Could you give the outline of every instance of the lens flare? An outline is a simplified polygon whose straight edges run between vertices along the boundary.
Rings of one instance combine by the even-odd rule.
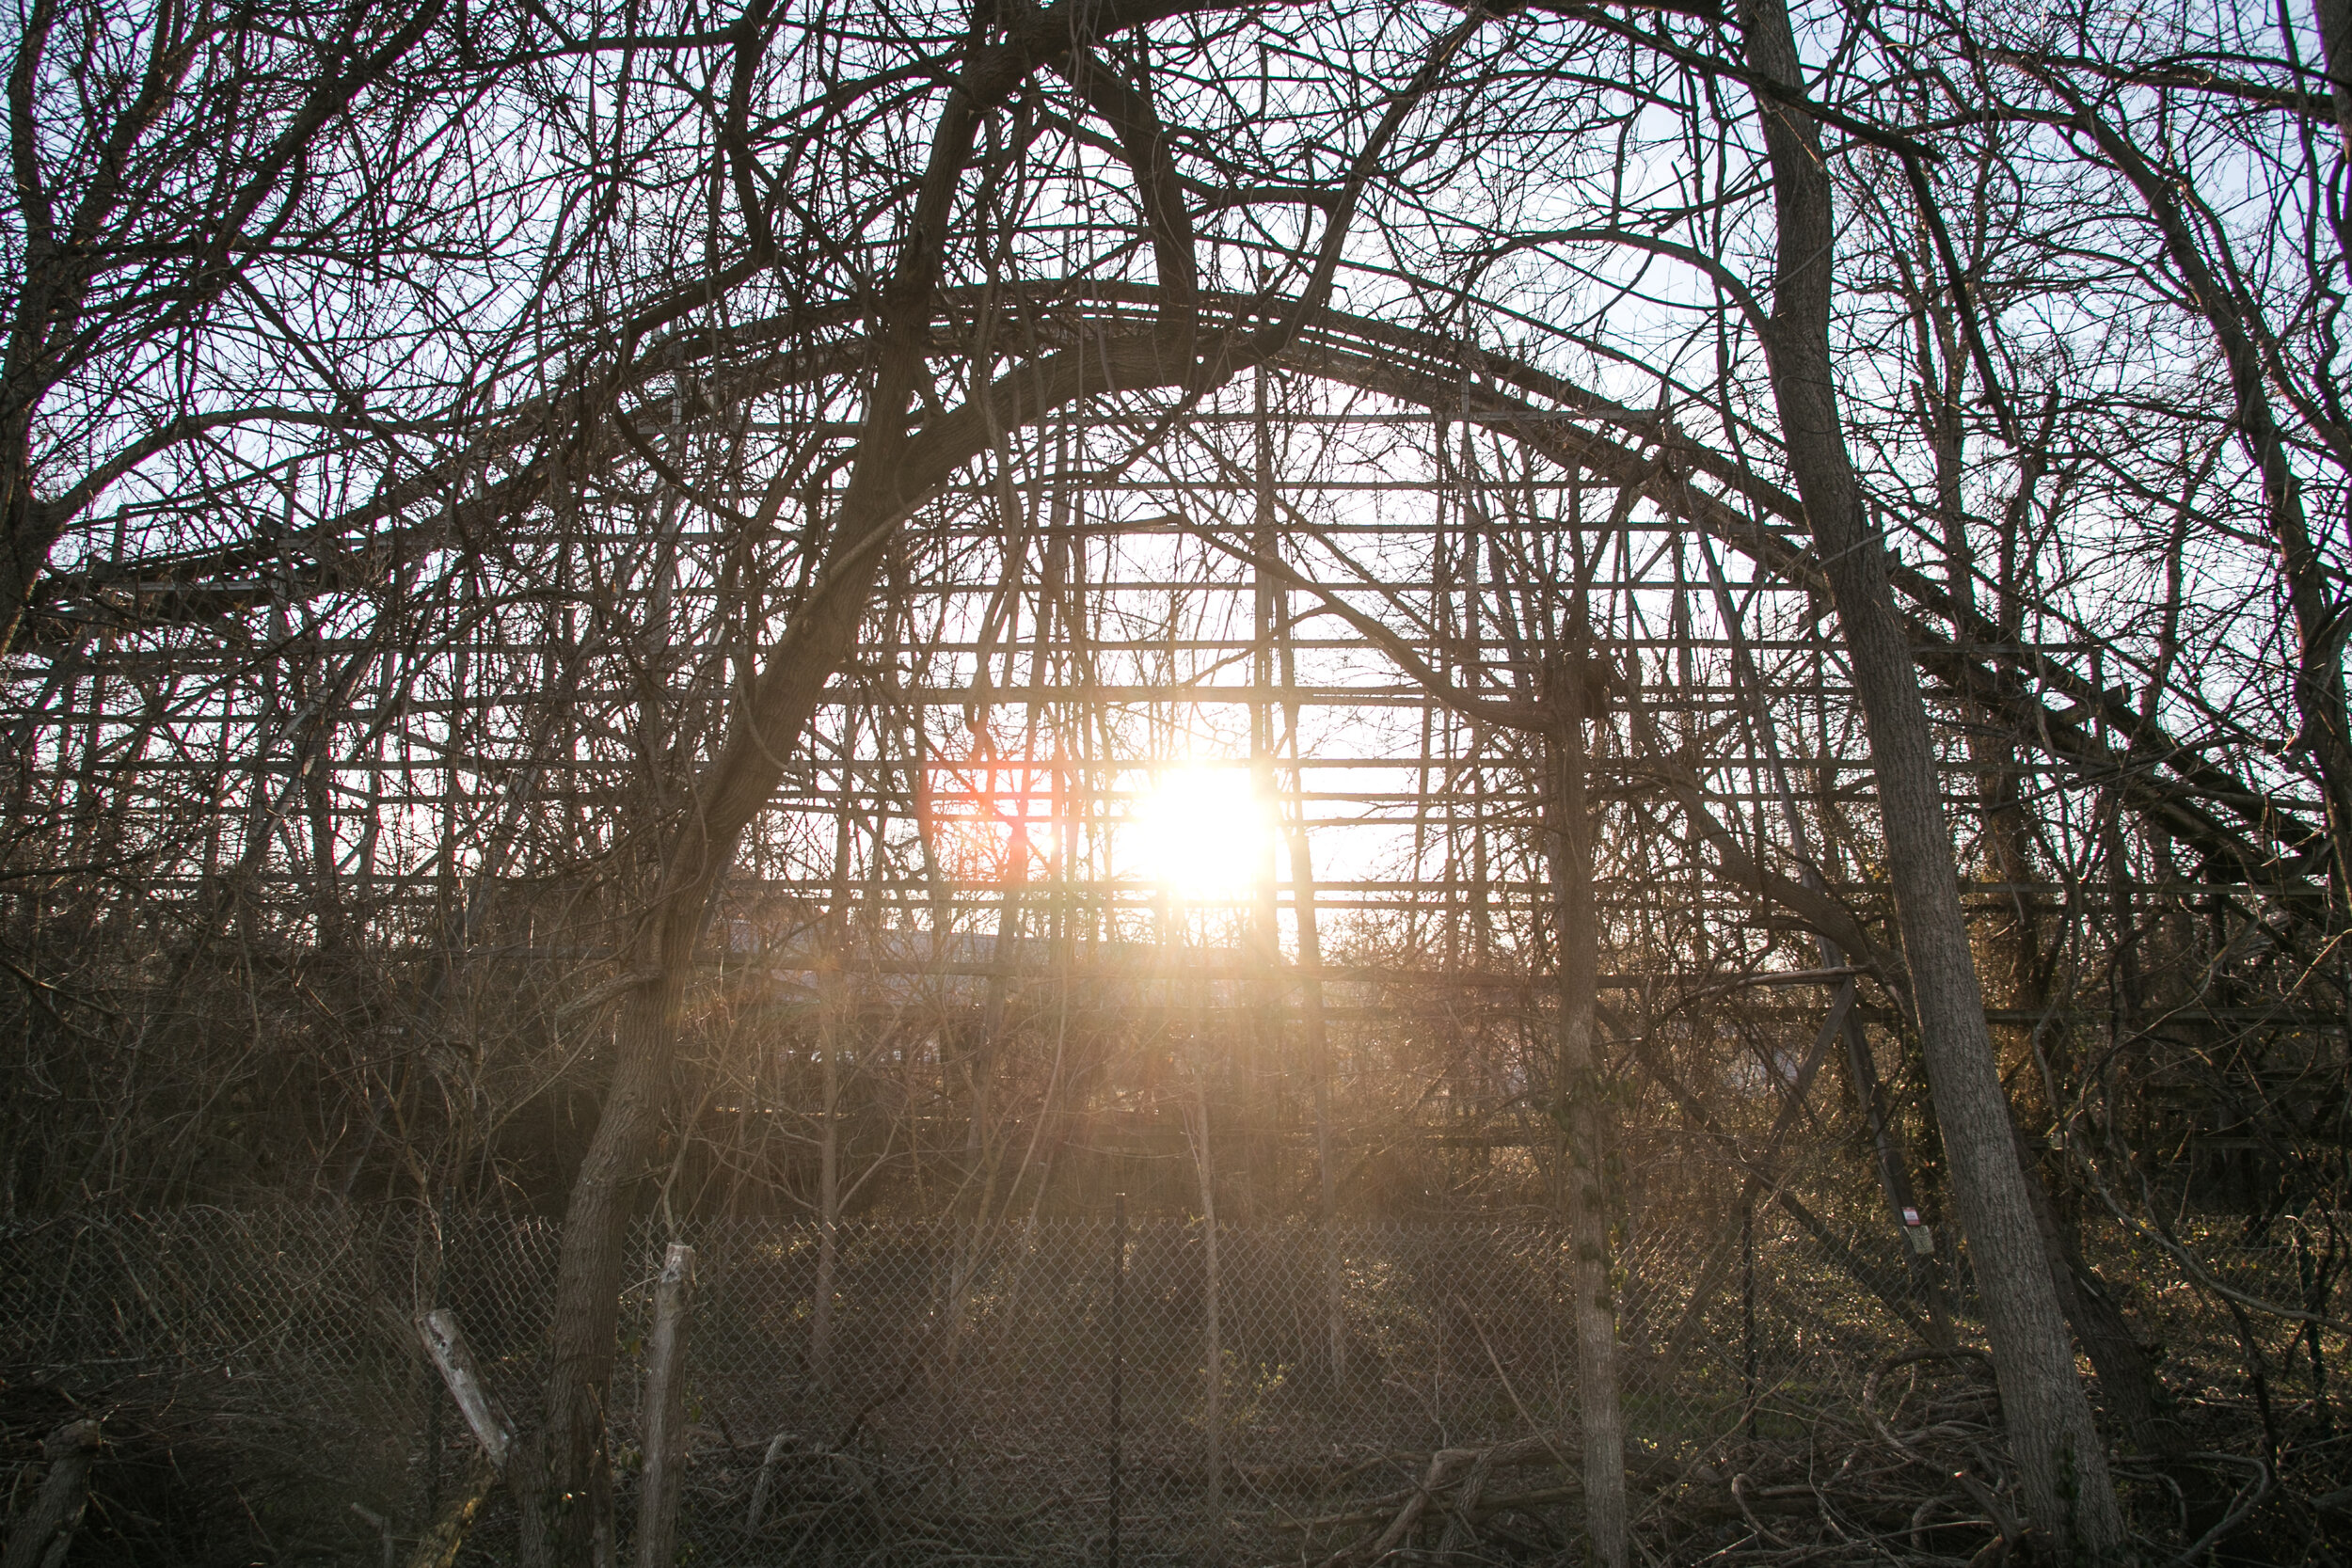
[[[1132,828],[1136,857],[1145,875],[1180,899],[1201,902],[1233,901],[1248,897],[1262,879],[1270,875],[1275,832],[1269,803],[1258,794],[1246,766],[1185,764],[1160,772],[1137,803]]]

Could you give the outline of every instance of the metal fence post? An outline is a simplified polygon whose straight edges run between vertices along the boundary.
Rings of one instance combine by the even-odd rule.
[[[1223,1492],[1223,1397],[1219,1233],[1215,1208],[1204,1201],[1203,1231],[1204,1252],[1204,1349],[1207,1377],[1204,1404],[1206,1437],[1203,1526],[1207,1536],[1202,1558],[1206,1568],[1221,1568],[1224,1559],[1226,1518]],[[1203,1149],[1207,1145],[1204,1116]],[[1204,1179],[1204,1197],[1209,1190]]]
[[[1756,1394],[1757,1351],[1756,1339],[1755,1205],[1752,1192],[1743,1202],[1741,1222],[1743,1381],[1742,1389],[1747,1438],[1752,1442],[1756,1438]]]
[[[1114,1194],[1114,1243],[1107,1319],[1108,1354],[1108,1435],[1106,1447],[1108,1474],[1105,1560],[1108,1568],[1120,1568],[1123,1464],[1123,1424],[1124,1287],[1127,1236],[1125,1194]]]
[[[648,1351],[648,1370],[644,1416],[644,1468],[642,1477],[635,1560],[638,1568],[661,1568],[673,1561],[677,1492],[684,1448],[684,1369],[690,1327],[695,1254],[692,1247],[673,1242],[668,1247],[656,1292],[656,1319]]]

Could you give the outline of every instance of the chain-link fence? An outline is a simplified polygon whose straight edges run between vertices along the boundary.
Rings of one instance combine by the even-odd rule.
[[[641,1236],[641,1281],[625,1301],[612,1417],[626,1503],[637,1450],[641,1356],[663,1242],[680,1239],[698,1254],[688,1363],[689,1467],[678,1532],[693,1561],[865,1563],[879,1553],[1078,1562],[1319,1561],[1394,1512],[1435,1450],[1518,1442],[1519,1470],[1485,1479],[1487,1528],[1557,1549],[1574,1538],[1576,1376],[1561,1236],[1549,1229],[1491,1226],[1221,1228],[1182,1223],[813,1226],[743,1220]],[[548,1224],[470,1218],[423,1226],[391,1213],[189,1210],[164,1216],[64,1220],[0,1237],[0,1348],[15,1401],[58,1388],[86,1401],[166,1412],[235,1485],[246,1519],[278,1555],[375,1562],[422,1528],[453,1487],[471,1441],[416,1348],[412,1316],[436,1304],[453,1309],[496,1394],[526,1412],[537,1386],[558,1243]],[[1699,1243],[1661,1237],[1625,1258],[1618,1289],[1629,1462],[1637,1472],[1686,1472],[1741,1444],[1793,1437],[1852,1402],[1871,1367],[1916,1339],[1902,1322],[1917,1282],[1899,1267],[1870,1275],[1854,1257],[1760,1207],[1746,1228]],[[2228,1343],[2197,1298],[2158,1292],[2141,1307],[2175,1317],[2172,1373],[2235,1399]],[[2290,1298],[2310,1266],[2284,1245],[2233,1254],[2236,1277]],[[493,1513],[473,1550],[493,1558],[512,1527]]]

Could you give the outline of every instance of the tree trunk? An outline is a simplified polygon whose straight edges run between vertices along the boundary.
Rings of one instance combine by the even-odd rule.
[[[655,902],[629,948],[629,968],[646,977],[628,997],[616,1027],[614,1077],[567,1205],[549,1332],[549,1369],[542,1427],[515,1477],[523,1505],[522,1559],[527,1565],[576,1564],[610,1558],[612,1534],[611,1479],[602,1412],[612,1367],[630,1189],[647,1166],[667,1104],[680,1005],[712,889],[731,861],[739,836],[769,798],[832,673],[851,647],[882,552],[874,537],[905,511],[906,412],[925,373],[932,289],[948,213],[980,119],[971,92],[951,90],[937,128],[908,234],[879,311],[875,377],[858,454],[815,588],[759,674],[665,847]]]
[[[738,839],[767,801],[833,673],[852,648],[871,588],[898,523],[960,465],[985,451],[990,423],[1027,422],[1090,393],[1181,386],[1201,392],[1283,351],[1328,299],[1343,237],[1378,158],[1455,51],[1486,20],[1477,11],[1442,38],[1364,143],[1327,225],[1315,270],[1293,309],[1204,367],[1184,350],[1192,336],[1181,311],[1144,333],[1088,340],[1033,361],[993,386],[975,386],[972,404],[912,429],[907,417],[919,396],[935,393],[930,371],[938,277],[958,195],[986,112],[1010,99],[1044,62],[1065,58],[1103,28],[1140,25],[1147,12],[1058,7],[999,15],[1003,40],[986,43],[980,22],[944,103],[897,255],[872,320],[871,389],[838,515],[807,599],[755,676],[664,846],[652,906],[628,949],[628,970],[643,977],[617,1022],[612,1085],[568,1203],[549,1329],[549,1374],[543,1428],[514,1479],[523,1500],[522,1560],[527,1568],[585,1562],[600,1540],[610,1550],[611,1497],[600,1410],[611,1369],[629,1188],[645,1170],[666,1107],[680,1004],[711,893],[731,862]],[[1183,212],[1158,210],[1157,179],[1143,182],[1163,267],[1192,275]],[[1164,276],[1175,297],[1192,297],[1198,282]]]
[[[1836,600],[1871,750],[1896,909],[1917,1012],[1931,1094],[1950,1164],[1955,1199],[1979,1279],[2004,1412],[2033,1520],[2063,1556],[2109,1556],[2125,1544],[2122,1521],[2018,1162],[2007,1098],[1999,1080],[1963,908],[1928,714],[1892,595],[1884,547],[1868,523],[1843,430],[1829,348],[1836,218],[1817,122],[1793,104],[1804,85],[1793,32],[1782,0],[1748,0],[1742,14],[1748,61],[1762,84],[1754,89],[1775,183],[1777,269],[1767,348],[1788,460]]]
[[[2043,1185],[2028,1141],[2020,1135],[2018,1149],[2042,1236],[2043,1250],[2062,1309],[2096,1371],[2106,1409],[2124,1437],[2143,1453],[2169,1461],[2182,1457],[2187,1446],[2181,1427],[2163,1414],[2160,1389],[2153,1367],[2117,1304],[2074,1244]]]
[[[525,1563],[575,1564],[611,1561],[612,1534],[612,1481],[602,1410],[615,1357],[619,1291],[630,1212],[628,1191],[648,1164],[668,1097],[672,1043],[687,970],[684,961],[663,965],[654,979],[628,993],[616,1030],[616,1068],[595,1134],[573,1185],[563,1234],[549,1332],[549,1366],[541,1424],[511,1475],[522,1507],[522,1557]]]
[[[2321,34],[2331,103],[2346,155],[2352,158],[2352,0],[2314,0],[2313,9]]]
[[[833,897],[828,948],[820,960],[818,1048],[821,1054],[821,1113],[818,1214],[819,1247],[812,1301],[808,1357],[811,1385],[821,1399],[832,1391],[832,1344],[840,1212],[840,1054],[851,1025],[846,972],[850,943],[849,875],[851,854],[850,813],[845,808],[837,818]]]
[[[0,650],[14,644],[32,591],[55,544],[56,530],[47,522],[39,499],[33,494],[29,430],[32,417],[30,407],[0,417]]]
[[[1323,961],[1300,771],[1293,755],[1290,837],[1298,961],[1302,974],[1300,1006],[1305,1046],[1313,1085],[1314,1141],[1317,1179],[1317,1221],[1322,1258],[1328,1376],[1334,1396],[1344,1396],[1347,1384],[1347,1334],[1344,1310],[1343,1269],[1337,1231],[1336,1174],[1333,1156],[1330,1093],[1332,1064],[1322,982]]]
[[[1546,837],[1556,919],[1558,1117],[1564,1136],[1562,1174],[1569,1247],[1567,1280],[1575,1326],[1586,1521],[1593,1562],[1599,1568],[1626,1568],[1629,1550],[1623,1427],[1611,1275],[1605,1100],[1595,1043],[1597,1006],[1597,925],[1592,888],[1594,842],[1588,789],[1585,733],[1587,669],[1581,648],[1551,673],[1556,726],[1547,737],[1551,820]]]
[[[2025,1130],[2033,1112],[2029,1095],[2015,1103],[2019,1161],[2062,1313],[2093,1365],[2106,1410],[2127,1441],[2145,1453],[2175,1454],[2183,1448],[2178,1425],[2162,1419],[2154,1370],[2116,1304],[2079,1252]],[[2031,815],[2023,791],[2020,748],[2014,735],[1986,728],[1971,731],[1966,743],[1978,772],[1987,870],[2004,888],[1985,947],[1994,965],[1989,989],[2006,1009],[2022,1016],[2041,1015],[2049,1004],[2042,933],[2049,914],[2035,888]],[[1963,490],[1965,463],[1965,371],[1948,309],[1923,296],[1920,386],[1932,402],[1937,500],[1946,537],[1948,594],[1963,617],[1962,636],[1977,613],[1974,562]],[[2019,579],[2031,502],[2047,463],[2046,451],[2035,445],[2020,451],[2018,485],[2007,500],[1997,546],[1996,623],[2009,644],[2024,643],[2026,605]],[[1994,1031],[1997,1064],[2024,1063],[2034,1056],[2035,1023],[2012,1022]],[[2129,951],[2127,899],[2119,908],[2119,942]],[[1939,376],[1927,344],[1931,327],[1945,369]]]

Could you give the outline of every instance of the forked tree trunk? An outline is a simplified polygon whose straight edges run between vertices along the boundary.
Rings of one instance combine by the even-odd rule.
[[[815,584],[785,636],[766,658],[664,847],[652,906],[628,949],[627,967],[640,978],[617,1021],[612,1084],[567,1205],[549,1327],[549,1370],[543,1422],[513,1477],[522,1504],[525,1568],[582,1564],[610,1556],[612,1512],[602,1407],[611,1372],[630,1192],[649,1163],[667,1106],[680,1006],[710,895],[731,862],[739,837],[766,803],[834,672],[850,652],[889,538],[929,490],[987,449],[990,422],[1027,421],[1091,393],[1183,386],[1202,393],[1286,346],[1329,297],[1341,245],[1375,166],[1456,50],[1486,19],[1477,11],[1443,37],[1365,142],[1327,221],[1316,267],[1300,300],[1279,320],[1200,365],[1191,352],[1198,281],[1187,214],[1158,168],[1148,100],[1082,71],[1083,80],[1111,98],[1113,118],[1139,129],[1138,190],[1151,220],[1166,306],[1153,328],[1059,349],[971,397],[989,402],[910,428],[908,411],[934,388],[929,380],[938,277],[959,191],[985,113],[1012,96],[1046,61],[1070,59],[1101,28],[1140,25],[1151,9],[1060,6],[999,13],[1003,41],[983,43],[979,25],[941,110],[898,255],[874,318],[870,388],[856,455]]]
[[[1547,847],[1556,921],[1558,1111],[1564,1140],[1562,1180],[1569,1249],[1567,1282],[1576,1334],[1579,1404],[1587,1529],[1596,1568],[1627,1568],[1629,1548],[1624,1443],[1606,1191],[1607,1117],[1595,1042],[1597,984],[1597,927],[1592,887],[1594,839],[1587,781],[1585,664],[1578,650],[1551,692],[1555,728],[1545,737],[1551,800]]]
[[[602,1407],[614,1359],[617,1306],[632,1188],[647,1167],[668,1103],[680,1005],[712,889],[726,870],[739,835],[769,798],[832,673],[852,646],[882,554],[875,539],[909,503],[905,414],[925,373],[932,291],[951,205],[980,119],[975,96],[961,88],[948,93],[904,244],[879,311],[874,381],[858,454],[814,591],[764,667],[664,850],[654,904],[629,947],[628,966],[644,979],[628,994],[615,1029],[613,1078],[567,1205],[550,1319],[548,1375],[541,1425],[513,1476],[522,1508],[521,1556],[528,1568],[610,1561],[612,1554],[612,1481]]]
[[[1817,122],[1800,107],[1804,75],[1784,0],[1747,0],[1742,8],[1746,50],[1775,187],[1777,263],[1767,350],[1787,453],[1836,602],[1871,750],[1897,915],[1917,1010],[1931,1090],[1950,1164],[1954,1195],[1982,1296],[2005,1418],[2032,1517],[2060,1556],[2111,1557],[2126,1540],[2103,1447],[2090,1414],[2017,1156],[2008,1101],[2000,1083],[1958,887],[1958,871],[1942,803],[1933,736],[1909,647],[1894,607],[1883,546],[1867,522],[1842,425],[1829,347],[1836,217]]]
[[[574,1180],[563,1234],[549,1332],[549,1359],[541,1423],[510,1473],[521,1509],[523,1561],[537,1564],[603,1564],[614,1560],[612,1478],[602,1409],[615,1357],[618,1306],[633,1181],[649,1161],[668,1097],[672,1043],[687,970],[682,963],[662,966],[654,979],[628,994],[616,1029],[616,1067],[589,1150]]]

